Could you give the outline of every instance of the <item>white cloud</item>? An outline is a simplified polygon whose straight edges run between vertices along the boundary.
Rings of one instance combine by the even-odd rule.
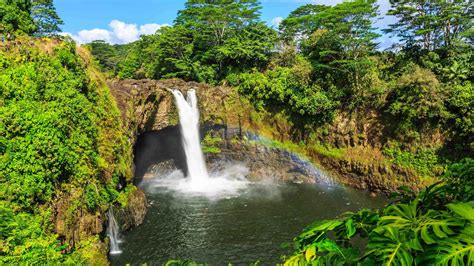
[[[64,35],[71,36],[77,43],[81,44],[85,43],[89,43],[95,40],[103,40],[109,43],[114,44],[123,44],[132,42],[138,40],[141,35],[148,35],[153,34],[160,28],[164,26],[168,26],[168,24],[156,24],[154,23],[137,26],[137,24],[130,24],[117,20],[112,20],[109,24],[109,29],[101,29],[97,28],[89,30],[81,30],[76,34],[72,34],[67,32],[62,34]]]
[[[121,21],[117,20],[113,20],[109,23],[109,27],[112,29],[112,35],[117,43],[127,43],[132,42],[138,39],[138,32],[137,25],[135,24],[127,24]]]
[[[164,26],[167,26],[167,24],[163,24],[163,25],[153,23],[151,24],[145,24],[140,26],[139,33],[141,35],[149,35],[153,34],[159,29]]]
[[[279,26],[283,19],[282,17],[276,17],[272,19],[271,24],[276,27],[278,27]]]

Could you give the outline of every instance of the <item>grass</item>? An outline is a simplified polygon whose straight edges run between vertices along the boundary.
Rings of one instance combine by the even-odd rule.
[[[402,150],[398,148],[387,148],[383,150],[383,153],[389,157],[391,162],[395,164],[415,170],[419,174],[423,176],[436,176],[442,174],[444,171],[444,165],[441,161],[437,154],[435,149],[419,149],[414,152],[406,151]]]
[[[344,158],[346,153],[346,149],[338,148],[330,147],[332,146],[323,145],[319,143],[316,143],[311,145],[307,148],[311,149],[316,153],[329,158],[340,159]]]

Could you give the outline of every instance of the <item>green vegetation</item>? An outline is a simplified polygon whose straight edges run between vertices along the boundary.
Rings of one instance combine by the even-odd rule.
[[[354,213],[346,213],[339,219],[319,221],[307,227],[295,240],[295,254],[286,259],[285,265],[357,265],[361,264],[368,265],[471,265],[474,252],[474,189],[474,179],[474,160],[468,159],[453,165],[446,175],[446,183],[432,185],[418,195],[401,195],[398,200],[379,210],[372,210],[364,209]],[[364,239],[362,248],[359,240],[355,242],[357,238]]]
[[[70,214],[65,219],[74,219],[76,212],[89,212],[104,211],[110,203],[119,200],[121,193],[118,189],[121,185],[130,181],[130,148],[126,137],[120,129],[121,125],[119,113],[104,82],[98,78],[86,60],[79,55],[74,43],[50,41],[29,45],[29,40],[17,39],[20,43],[16,47],[0,50],[0,174],[1,178],[0,195],[1,217],[0,221],[1,247],[1,263],[46,263],[71,262],[72,257],[64,256],[61,251],[73,249],[58,239],[53,227],[48,221],[52,220],[57,212],[66,211]],[[61,210],[60,200],[70,200],[66,210]]]
[[[205,136],[201,143],[202,147],[202,151],[205,153],[217,154],[221,152],[221,150],[219,146],[219,144],[223,141],[222,138],[213,136],[209,133],[205,135]]]
[[[398,148],[385,148],[384,153],[390,157],[395,164],[407,167],[416,171],[421,175],[426,176],[439,176],[443,171],[443,163],[439,162],[439,158],[436,154],[434,149],[422,149],[415,152],[403,151]]]
[[[316,153],[326,157],[334,158],[339,159],[344,157],[345,153],[344,149],[340,148],[336,148],[325,145],[322,145],[318,143],[314,144],[310,147],[310,148],[314,150]]]
[[[63,22],[58,15],[53,4],[53,0],[0,0],[0,35],[6,35],[6,39],[13,39],[17,35],[52,36],[60,31],[60,26]]]
[[[472,20],[459,14],[467,14],[473,10],[473,3],[456,1],[447,3],[438,3],[410,1],[394,2],[389,13],[399,18],[399,22],[383,30],[388,34],[397,35],[401,41],[390,50],[380,51],[376,39],[379,35],[372,22],[380,15],[376,1],[349,1],[333,6],[308,4],[294,10],[280,25],[278,32],[264,25],[260,19],[260,5],[256,0],[237,1],[217,1],[187,1],[185,8],[179,12],[174,25],[162,28],[154,35],[144,36],[137,42],[125,45],[110,45],[103,42],[94,42],[88,45],[104,69],[121,78],[179,78],[215,84],[227,84],[238,88],[240,95],[247,97],[257,110],[268,112],[271,116],[281,115],[292,123],[291,129],[295,142],[307,141],[315,127],[331,124],[339,113],[377,113],[385,127],[383,144],[398,141],[406,152],[412,146],[430,146],[434,135],[441,131],[450,150],[443,155],[460,154],[455,159],[472,155],[474,145],[473,106]]]
[[[355,159],[360,156],[385,165],[387,161],[413,170],[422,177],[445,177],[419,194],[408,193],[382,209],[348,213],[337,219],[316,222],[295,239],[296,249],[286,264],[348,265],[408,265],[419,264],[470,265],[474,256],[473,200],[474,108],[473,19],[473,3],[469,1],[392,1],[389,13],[399,20],[382,31],[401,40],[390,49],[381,52],[376,41],[380,31],[372,25],[379,12],[376,0],[350,0],[333,6],[307,4],[293,11],[280,25],[277,31],[260,20],[260,3],[256,0],[188,0],[173,24],[130,44],[114,46],[98,40],[86,45],[103,71],[120,78],[174,78],[236,87],[238,93],[258,111],[250,114],[250,120],[257,124],[269,116],[284,137],[282,142],[270,142],[271,146],[338,160]],[[136,189],[131,183],[131,147],[121,128],[120,116],[108,89],[88,57],[88,52],[71,42],[36,37],[54,36],[62,23],[54,8],[52,0],[0,0],[0,34],[6,38],[0,49],[0,264],[83,263],[100,261],[96,246],[101,236],[91,235],[70,246],[68,236],[78,215],[102,213],[113,203],[126,206],[129,193]],[[370,128],[371,121],[364,121],[351,132],[336,132],[345,138],[338,142],[329,136],[353,118],[371,113],[378,127]],[[204,152],[217,153],[220,139],[206,136],[204,143]],[[353,154],[358,146],[378,154]],[[61,229],[51,222],[63,213]],[[375,145],[366,140],[373,135],[379,136]],[[381,133],[358,137],[368,130]],[[354,242],[363,239],[362,248]]]
[[[122,78],[180,78],[186,80],[194,80],[214,84],[222,80],[230,73],[239,72],[245,69],[264,67],[268,63],[276,38],[276,32],[258,20],[260,5],[256,0],[234,1],[221,0],[206,4],[201,1],[189,0],[186,4],[186,8],[178,13],[174,26],[161,28],[154,36],[143,36],[141,40],[129,45],[127,57],[118,64],[117,75]]]
[[[420,177],[429,179],[440,175],[452,176],[447,183],[429,187],[418,195],[406,196],[400,201],[380,210],[363,210],[333,221],[317,222],[296,239],[297,250],[294,256],[288,259],[287,264],[308,263],[327,265],[360,263],[406,265],[416,263],[469,264],[472,256],[472,221],[466,213],[472,213],[472,191],[464,190],[469,199],[461,199],[459,191],[452,191],[450,187],[457,183],[459,187],[472,188],[472,169],[454,174],[456,167],[472,167],[472,160],[466,159],[463,164],[455,164],[446,174],[446,164],[467,157],[472,157],[474,150],[474,111],[472,21],[466,14],[472,13],[473,4],[465,1],[440,2],[412,1],[391,2],[392,7],[389,13],[399,18],[398,22],[384,30],[386,34],[397,35],[401,40],[391,49],[380,51],[375,40],[379,35],[372,23],[379,13],[376,1],[345,1],[334,6],[305,5],[293,11],[281,24],[277,32],[259,23],[259,4],[255,1],[188,1],[184,10],[180,11],[175,24],[125,47],[128,51],[126,59],[118,62],[116,73],[119,77],[148,78],[159,78],[177,77],[190,80],[235,86],[241,96],[248,99],[260,114],[252,114],[251,120],[258,124],[268,116],[286,131],[282,142],[270,141],[269,146],[287,149],[311,156],[315,154],[327,158],[381,164],[387,166],[391,163],[415,171]],[[379,118],[381,137],[377,155],[353,147],[323,141],[338,114],[376,113]],[[352,244],[355,236],[368,240],[368,244],[362,251]],[[246,33],[254,37],[238,38]],[[271,131],[262,124],[261,130]]]

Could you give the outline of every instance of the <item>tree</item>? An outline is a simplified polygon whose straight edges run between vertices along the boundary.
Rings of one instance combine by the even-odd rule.
[[[12,34],[31,34],[37,30],[37,26],[35,24],[31,16],[31,12],[32,6],[31,1],[27,0],[0,0],[0,31],[7,35],[7,38],[11,38]]]
[[[398,18],[397,22],[389,26],[384,32],[400,37],[403,42],[408,46],[418,46],[423,49],[432,50],[442,47],[450,47],[456,44],[457,41],[469,41],[472,43],[473,32],[472,28],[473,24],[472,15],[474,12],[474,4],[470,1],[460,1],[462,0],[449,1],[409,0],[399,1],[390,0],[392,7],[387,14],[392,15]]]
[[[393,116],[392,118],[399,121],[396,130],[402,137],[409,137],[413,134],[417,134],[428,127],[436,127],[442,120],[448,116],[444,103],[446,99],[446,95],[441,89],[439,82],[434,74],[429,70],[421,68],[417,65],[408,68],[404,74],[397,80],[396,88],[388,96],[387,102],[388,106],[388,112]]]
[[[292,42],[302,38],[306,38],[312,34],[315,30],[321,29],[324,22],[319,14],[331,8],[330,6],[309,4],[300,7],[290,13],[289,16],[280,23],[279,28],[282,37],[284,41],[288,42]]]
[[[234,80],[232,85],[237,85],[240,93],[247,96],[257,109],[264,109],[274,111],[282,111],[291,116],[293,122],[298,123],[298,127],[306,125],[311,126],[323,124],[332,120],[334,116],[337,103],[333,101],[326,91],[316,84],[312,83],[311,78],[312,69],[311,64],[301,56],[297,56],[294,64],[290,67],[282,67],[278,66],[263,73],[256,71],[241,74]],[[304,135],[306,133],[300,132]]]
[[[107,71],[111,71],[115,72],[116,70],[118,58],[117,57],[117,52],[113,46],[109,44],[102,40],[96,40],[89,44],[86,45],[90,47],[90,49],[92,54],[98,62],[102,69],[102,70]]]
[[[120,63],[119,76],[124,77],[171,78],[173,77],[215,84],[219,82],[231,73],[246,71],[254,67],[261,69],[267,64],[274,51],[277,35],[275,31],[263,23],[259,21],[259,14],[260,4],[255,0],[236,1],[232,0],[207,1],[201,0],[191,0],[186,2],[185,10],[180,10],[174,26],[161,28],[156,34],[148,36],[142,36],[140,40],[133,44],[125,60]]]
[[[302,52],[312,63],[314,67],[314,76],[320,79],[321,83],[328,87],[335,86],[346,96],[364,96],[371,85],[374,78],[371,76],[374,63],[369,57],[374,51],[376,46],[375,39],[379,36],[372,25],[374,19],[377,15],[378,6],[374,0],[369,1],[357,0],[358,1],[344,2],[334,6],[306,5],[292,12],[289,17],[282,22],[280,29],[287,40],[294,40],[298,42]],[[360,99],[351,99],[351,105],[355,106],[360,104]]]
[[[226,74],[225,72],[226,68],[224,60],[226,56],[222,57],[222,47],[228,39],[240,34],[248,27],[258,22],[260,15],[259,11],[261,7],[257,0],[188,0],[185,5],[185,9],[178,12],[178,16],[175,22],[176,26],[182,26],[188,28],[193,33],[194,60],[199,61],[201,65],[211,66],[217,74],[216,79],[222,79]]]
[[[63,22],[58,15],[53,4],[53,0],[0,0],[0,30],[10,35],[15,34],[24,34],[42,36],[50,36],[60,31],[59,26],[63,24]]]
[[[257,0],[241,0],[237,1],[233,0],[188,0],[185,5],[185,9],[179,11],[175,22],[176,24],[185,26],[201,35],[203,43],[208,41],[210,45],[221,45],[229,34],[229,29],[236,29],[241,28],[258,21],[260,15],[259,11],[261,7]]]
[[[217,57],[219,61],[222,61],[225,68],[226,73],[238,71],[243,71],[254,68],[262,69],[267,65],[274,50],[275,44],[277,40],[277,33],[263,23],[261,22],[251,24],[239,30],[235,30],[231,36],[217,49]]]
[[[56,33],[61,31],[60,26],[63,22],[57,13],[52,0],[32,0],[31,15],[37,28],[34,35],[43,36],[50,36]]]
[[[167,27],[160,29],[157,36],[155,36],[156,41],[151,41],[150,45],[146,45],[144,48],[145,53],[149,54],[153,53],[156,57],[153,61],[145,64],[151,64],[154,70],[155,77],[160,78],[170,78],[175,77],[187,80],[191,80],[206,81],[199,78],[199,72],[203,73],[207,70],[198,68],[198,64],[194,59],[194,52],[195,46],[193,42],[191,30],[179,25],[172,27]],[[147,36],[142,39],[146,40]]]
[[[194,49],[193,36],[190,30],[183,26],[176,25],[171,27],[162,27],[156,34],[147,36],[142,36],[139,41],[131,44],[126,59],[119,63],[119,76],[131,78],[152,78],[156,79],[167,78],[181,78],[185,80],[191,80],[206,81],[201,79],[198,72],[202,73],[207,72],[194,59]]]
[[[373,24],[372,20],[377,16],[378,7],[375,0],[366,1],[362,0],[355,0],[357,1],[344,2],[333,7],[321,5],[306,5],[299,8],[292,12],[289,17],[282,21],[280,28],[282,34],[288,38],[305,40],[318,30],[326,30],[332,32],[338,39],[344,51],[351,53],[355,59],[360,55],[362,51],[370,51],[377,45],[373,42],[379,35],[374,32]]]

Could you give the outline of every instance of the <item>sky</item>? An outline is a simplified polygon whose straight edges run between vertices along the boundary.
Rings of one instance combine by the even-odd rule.
[[[65,23],[62,28],[64,34],[70,35],[79,43],[87,43],[97,39],[101,39],[113,44],[122,44],[136,41],[140,35],[153,34],[158,29],[163,26],[172,24],[179,10],[184,8],[185,0],[55,0],[54,2],[58,13]],[[270,26],[277,27],[279,22],[298,7],[308,3],[334,5],[344,0],[261,0],[262,8],[260,18]],[[376,28],[384,28],[395,21],[393,17],[382,16],[375,24]],[[378,40],[383,48],[390,46],[394,41],[388,36],[383,36]],[[378,0],[381,14],[385,13],[389,7],[388,0]]]

